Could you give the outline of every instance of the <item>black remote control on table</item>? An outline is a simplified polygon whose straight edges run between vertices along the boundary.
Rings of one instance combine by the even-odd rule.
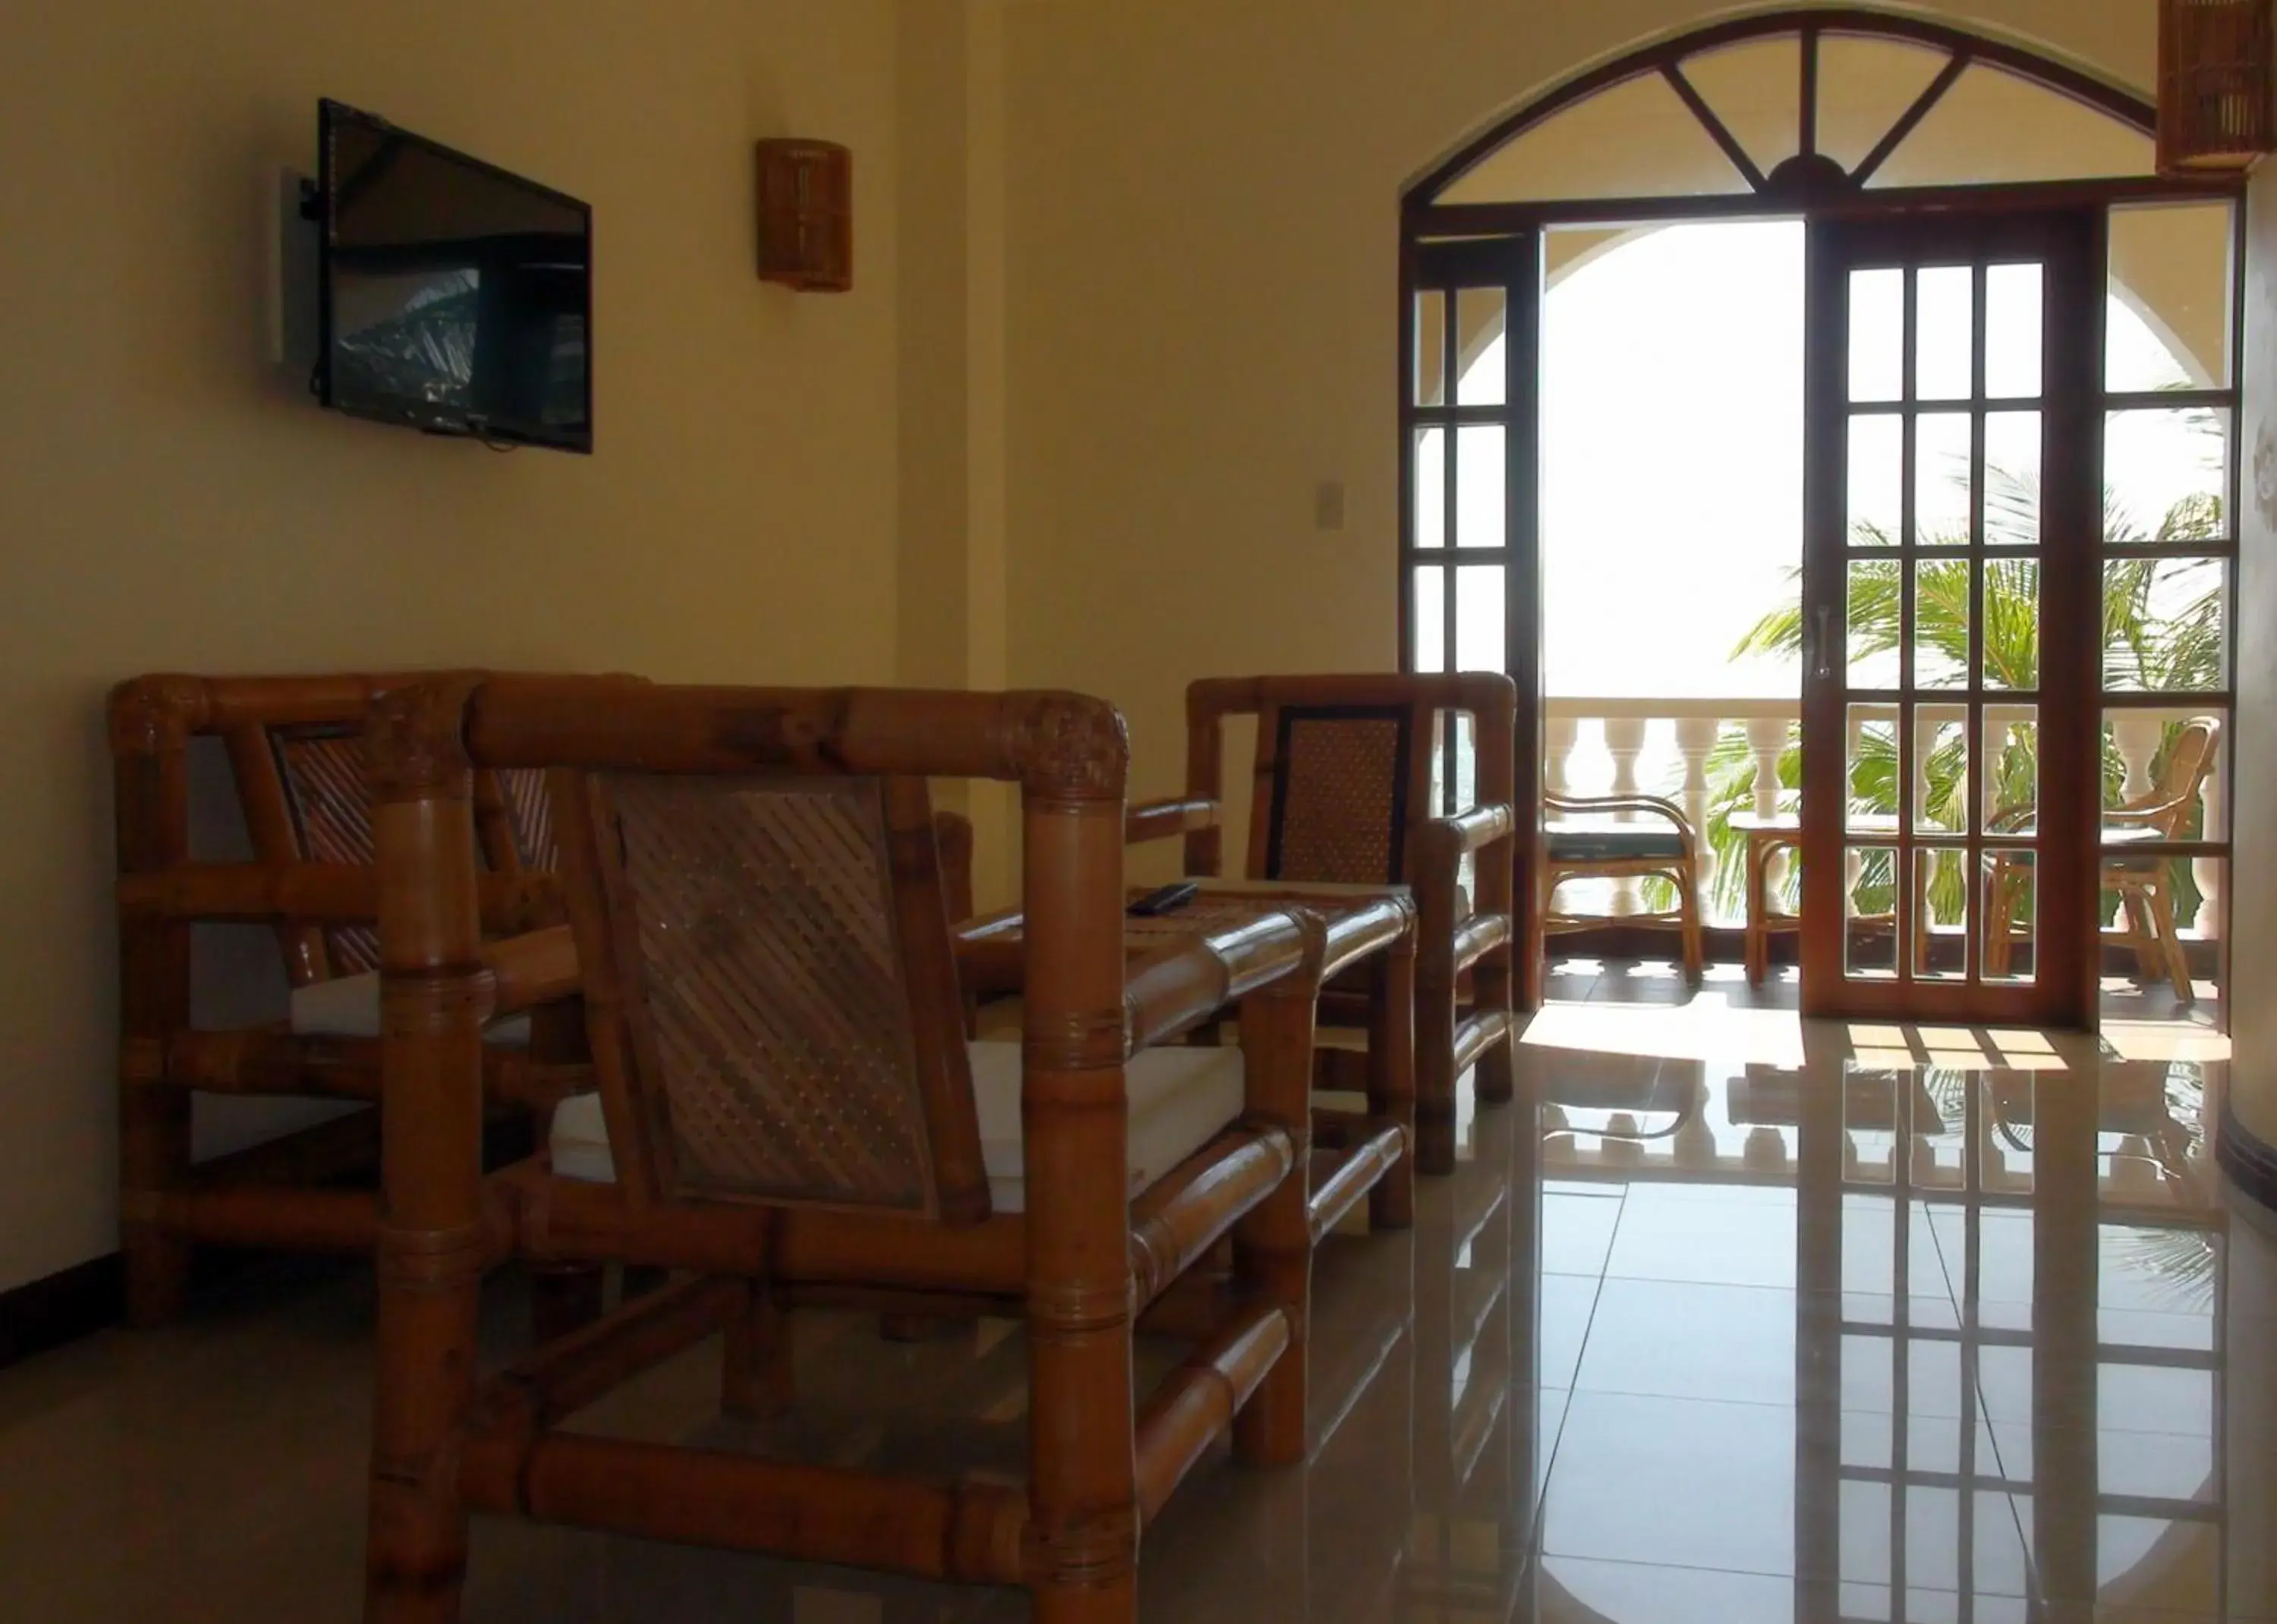
[[[1169,914],[1189,904],[1199,894],[1199,887],[1196,882],[1189,880],[1165,885],[1131,902],[1126,910],[1129,915],[1134,917],[1155,917]]]

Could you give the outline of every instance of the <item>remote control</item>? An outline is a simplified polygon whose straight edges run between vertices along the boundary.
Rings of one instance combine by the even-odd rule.
[[[1154,917],[1170,913],[1188,904],[1198,895],[1199,888],[1198,883],[1189,880],[1166,885],[1131,903],[1126,912],[1132,917]]]

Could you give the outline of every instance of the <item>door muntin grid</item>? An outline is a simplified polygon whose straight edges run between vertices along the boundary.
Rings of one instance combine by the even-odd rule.
[[[2028,602],[2035,647],[2043,550],[2037,513],[2047,433],[2048,262],[2034,255],[1984,254],[1875,257],[1845,270],[1843,423],[1837,438],[1844,496],[1839,651],[1843,741],[1844,980],[1980,983],[1985,980],[1987,861],[2029,868],[2037,848],[2037,821],[1989,792],[2018,776],[2013,747],[1988,750],[1988,738],[2038,725],[2040,663],[2014,657],[2009,617]],[[2030,984],[2030,957],[1999,982]],[[1860,941],[1887,930],[1886,950]]]

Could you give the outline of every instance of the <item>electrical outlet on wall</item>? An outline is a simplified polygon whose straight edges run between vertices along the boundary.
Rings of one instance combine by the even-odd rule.
[[[1346,524],[1346,487],[1341,480],[1323,480],[1316,485],[1314,495],[1314,516],[1316,530],[1325,533],[1338,533],[1344,530]]]

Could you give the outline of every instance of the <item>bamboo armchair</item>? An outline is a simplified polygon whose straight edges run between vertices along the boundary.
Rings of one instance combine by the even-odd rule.
[[[119,684],[110,695],[110,731],[115,772],[121,968],[121,1188],[128,1317],[138,1325],[161,1322],[179,1309],[194,1243],[354,1252],[373,1241],[367,1207],[339,1182],[377,1167],[379,1134],[371,1112],[354,1112],[193,1167],[190,1134],[196,1095],[282,1096],[377,1104],[379,1096],[377,889],[359,737],[373,699],[413,678],[366,675],[214,679],[154,674]],[[474,791],[483,922],[495,934],[526,932],[564,918],[552,879],[553,840],[541,774],[484,773]],[[193,939],[200,923],[273,923],[293,991],[293,1018],[247,1029],[200,1029],[192,1021]],[[254,857],[245,864],[197,861],[191,852],[190,750],[199,738],[217,740],[225,751]],[[590,1081],[583,1066],[547,1063],[552,1033],[521,1024],[484,1052],[488,1098],[538,1112]]]
[[[1419,907],[1415,1015],[1417,1170],[1441,1176],[1454,1169],[1457,1080],[1474,1066],[1478,1099],[1499,1103],[1512,1097],[1515,808],[1515,687],[1504,675],[1474,672],[1259,677],[1197,680],[1187,688],[1188,757],[1184,795],[1133,807],[1125,823],[1132,843],[1182,836],[1188,876],[1222,877],[1224,729],[1229,717],[1254,716],[1258,732],[1244,877],[1260,880],[1413,886]],[[1474,803],[1456,816],[1435,816],[1431,801],[1441,725],[1468,716],[1475,740]],[[1333,989],[1326,1013],[1344,1023],[1355,990]]]
[[[538,679],[432,683],[380,701],[369,735],[382,905],[386,1130],[366,1616],[376,1624],[456,1620],[471,1511],[500,1514],[956,1581],[1027,1586],[1043,1624],[1131,1620],[1141,1529],[1221,1431],[1247,1461],[1283,1464],[1304,1453],[1311,1234],[1306,1200],[1312,1032],[1324,933],[1301,909],[1127,963],[1122,834],[1128,743],[1112,708],[1076,695],[625,688],[598,694]],[[1024,1310],[1030,1328],[1027,1484],[921,1484],[844,1468],[561,1432],[556,1424],[636,1371],[724,1330],[723,1406],[752,1415],[790,1401],[785,1310],[809,1302],[934,1313]],[[483,1023],[518,1002],[484,968],[473,826],[476,773],[548,768],[598,1109],[556,1119],[552,1155],[484,1179],[479,1145]],[[1027,957],[1023,1043],[988,1058],[967,1044],[925,778],[963,775],[1023,785]],[[511,1256],[649,1264],[692,1273],[485,1382],[476,1379],[476,1305],[484,1272]],[[1134,1391],[1133,1317],[1230,1234],[1238,1286],[1227,1314],[1152,1395]],[[1158,1165],[1138,1156],[1150,1098],[1211,1106]],[[1153,1047],[1238,1003],[1241,1051]]]
[[[1541,928],[1543,937],[1615,925],[1672,930],[1679,935],[1681,961],[1688,982],[1697,985],[1703,975],[1704,950],[1699,889],[1701,842],[1687,816],[1672,801],[1637,794],[1581,798],[1552,793],[1544,797],[1546,816],[1537,866]],[[1561,913],[1555,907],[1555,892],[1565,882],[1580,878],[1661,878],[1673,885],[1677,900],[1674,908],[1634,914],[1597,915]],[[1611,823],[1611,816],[1642,815],[1649,823]]]
[[[2195,1002],[2194,983],[2178,930],[2173,887],[2173,858],[2106,853],[2099,865],[2100,884],[2120,898],[2119,929],[2106,936],[2135,953],[2139,976],[2146,984],[2167,979],[2180,1004]],[[2167,748],[2158,782],[2148,793],[2101,815],[2106,837],[2121,831],[2155,841],[2181,841],[2200,801],[2205,780],[2217,768],[2222,722],[2204,715],[2182,724]],[[2016,915],[2029,905],[2033,874],[2026,866],[1997,855],[1987,884],[1986,974],[2003,978],[2011,973],[2015,943],[2032,939],[2029,918],[2019,930]],[[1992,828],[2012,827],[2026,813],[2009,811],[1995,816]]]

